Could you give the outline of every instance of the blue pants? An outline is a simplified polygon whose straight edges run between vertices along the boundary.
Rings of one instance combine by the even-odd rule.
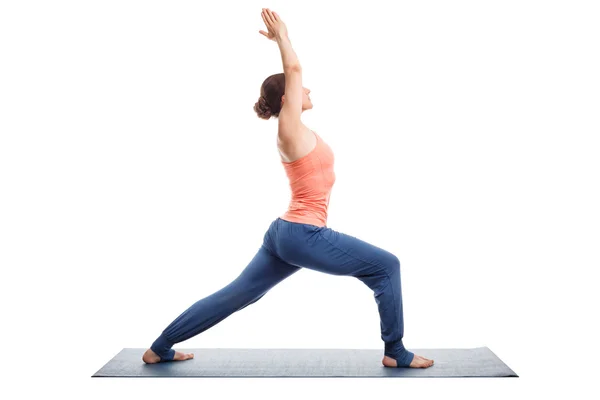
[[[402,342],[403,334],[403,311],[399,259],[391,253],[352,236],[336,231],[331,228],[292,222],[277,218],[272,222],[263,239],[263,243],[254,257],[237,278],[223,288],[204,298],[197,301],[175,319],[152,344],[151,349],[165,361],[172,361],[176,352],[171,348],[175,343],[182,342],[210,328],[234,313],[258,301],[273,287],[302,268],[306,268],[334,275],[353,276],[365,283],[373,292],[380,316],[381,337],[385,345],[384,354],[396,360],[399,366],[408,366],[414,357],[413,353],[405,349]]]

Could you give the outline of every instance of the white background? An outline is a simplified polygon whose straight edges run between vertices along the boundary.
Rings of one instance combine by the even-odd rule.
[[[551,395],[578,397],[593,374],[598,357],[592,303],[598,299],[594,274],[600,266],[599,191],[600,76],[598,5],[592,1],[441,1],[295,2],[105,1],[4,1],[0,7],[0,257],[2,276],[2,390],[17,389],[11,398],[58,393],[64,398],[147,398],[220,396],[242,398],[305,398],[309,396],[498,399]],[[287,25],[291,41],[303,67],[303,85],[310,89],[314,108],[302,114],[303,121],[334,149],[336,180],[331,197],[328,226],[392,251],[401,260],[406,342],[407,349],[488,347],[521,377],[509,379],[167,379],[96,379],[90,377],[124,347],[147,348],[166,326],[187,307],[232,281],[254,256],[271,221],[286,210],[291,192],[276,148],[277,120],[261,121],[253,111],[264,78],[283,71],[278,46],[257,32],[266,28],[260,15],[262,6],[276,11]],[[280,284],[258,302],[175,348],[371,348],[383,350],[376,304],[369,289],[358,280],[303,270]]]

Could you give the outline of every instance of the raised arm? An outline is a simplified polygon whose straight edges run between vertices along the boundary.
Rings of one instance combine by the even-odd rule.
[[[287,28],[277,13],[275,13],[267,8],[262,10],[262,17],[269,32],[259,31],[268,38],[276,41],[280,50],[281,54],[285,79],[284,104],[279,114],[279,119],[280,135],[287,136],[297,136],[302,129],[303,125],[300,118],[302,111],[303,85],[302,84],[302,69],[296,53],[293,49],[287,33]]]
[[[301,120],[303,92],[302,75],[302,69],[296,57],[289,40],[287,36],[278,40],[279,45],[284,63],[285,84],[284,99],[284,103],[279,114],[280,125],[283,131],[288,131],[292,134],[296,133],[302,126]],[[296,60],[296,64],[286,65],[286,59]],[[293,56],[289,56],[290,52]]]

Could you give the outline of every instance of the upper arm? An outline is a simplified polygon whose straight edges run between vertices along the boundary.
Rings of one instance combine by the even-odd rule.
[[[301,121],[303,90],[302,79],[302,70],[300,66],[284,70],[285,78],[285,98],[283,106],[279,114],[279,127],[280,135],[287,136],[293,135],[299,131],[302,124]]]

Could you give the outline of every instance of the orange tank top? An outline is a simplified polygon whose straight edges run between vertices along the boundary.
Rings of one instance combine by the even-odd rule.
[[[304,156],[292,162],[281,161],[288,177],[291,190],[291,199],[288,209],[280,218],[288,221],[315,225],[321,227],[326,226],[330,196],[335,181],[334,164],[334,155],[331,149],[320,137],[316,132],[312,131],[316,137],[317,141],[313,150]]]

